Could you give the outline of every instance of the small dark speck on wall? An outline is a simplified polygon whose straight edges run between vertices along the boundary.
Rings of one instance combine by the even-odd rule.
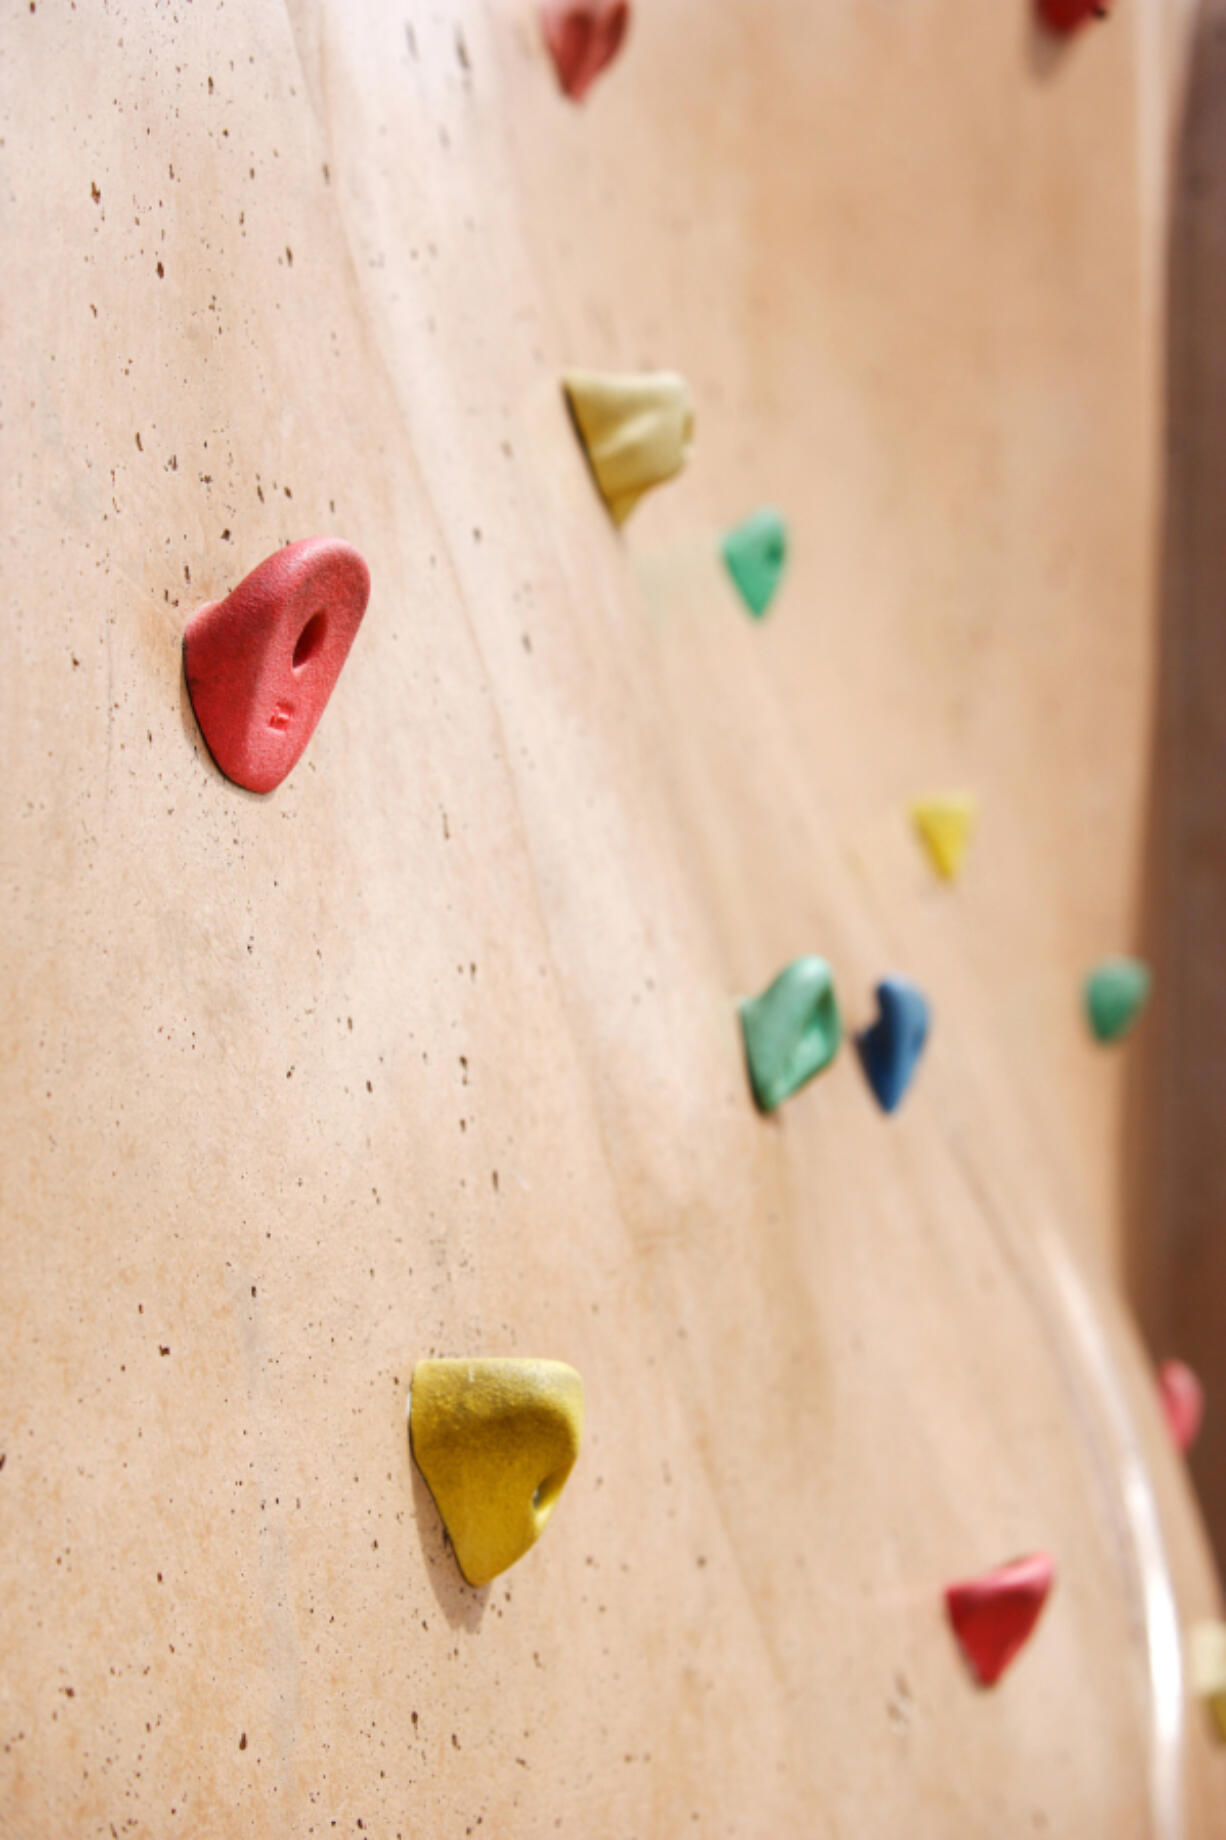
[[[240,1735],[239,1743],[238,1747],[241,1751],[246,1749],[248,1744],[247,1735],[244,1730]]]
[[[164,266],[160,259],[156,265],[156,272],[159,278],[164,278]]]
[[[163,1345],[159,1345],[158,1350],[159,1356],[165,1357],[170,1355],[171,1351],[169,1346]]]

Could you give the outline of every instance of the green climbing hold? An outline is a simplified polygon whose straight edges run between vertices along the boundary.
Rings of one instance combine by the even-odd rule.
[[[781,581],[787,558],[787,528],[781,513],[771,508],[762,508],[723,535],[721,551],[726,567],[749,610],[755,618],[762,618],[766,613]]]
[[[744,1001],[739,1008],[747,1066],[755,1103],[764,1113],[771,1113],[830,1063],[842,1040],[842,1026],[830,966],[818,957],[805,957],[787,966],[761,995]]]
[[[1093,969],[1086,980],[1084,990],[1085,1006],[1090,1027],[1096,1039],[1103,1043],[1112,1042],[1127,1034],[1147,1001],[1151,987],[1151,974],[1145,962],[1131,958],[1119,957],[1104,960]]]

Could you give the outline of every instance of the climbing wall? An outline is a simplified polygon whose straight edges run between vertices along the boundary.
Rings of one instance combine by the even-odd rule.
[[[5,978],[0,1375],[0,1834],[453,1837],[1098,1836],[1209,1840],[1226,1830],[1226,1757],[1185,1672],[1189,1630],[1221,1607],[1193,1495],[1122,1292],[1129,1199],[1125,1102],[1148,1017],[1110,1047],[1092,1039],[1080,991],[1091,964],[1142,948],[1161,503],[1165,206],[1187,7],[1127,0],[1064,40],[1038,28],[1028,0],[641,0],[623,45],[580,104],[564,96],[531,0],[10,1],[2,33],[6,663],[0,681]],[[214,764],[183,675],[187,623],[291,541],[342,538],[369,568],[370,600],[313,738],[274,791],[245,791]],[[490,1584],[467,1584],[405,1430],[413,1369],[436,1358],[542,1357],[583,1376],[583,1445],[542,1539]],[[876,1019],[875,985],[902,976],[931,1005],[931,1033],[897,1112],[880,1110],[852,1042],[769,1114],[753,1104],[738,1007],[803,958],[823,961],[847,1038]],[[689,465],[614,524],[561,387],[567,373],[684,377],[694,409]],[[1056,1580],[1026,1646],[988,1689],[952,1635],[945,1589],[1039,1554]],[[787,564],[764,618],[752,617],[720,552],[726,533],[763,505],[787,519]],[[979,813],[957,880],[938,877],[909,816],[916,798],[969,792]]]

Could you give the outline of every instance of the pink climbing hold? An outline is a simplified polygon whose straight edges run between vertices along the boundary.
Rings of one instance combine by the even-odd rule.
[[[1111,10],[1112,0],[1038,0],[1040,14],[1049,28],[1057,32],[1067,34],[1075,31],[1092,18],[1105,19]]]
[[[581,101],[596,78],[618,53],[629,27],[631,14],[630,0],[549,0],[541,8],[541,24],[546,44],[554,62],[561,88],[575,102]]]
[[[948,1586],[945,1596],[950,1622],[971,1670],[981,1685],[987,1687],[995,1684],[1030,1637],[1054,1582],[1055,1568],[1048,1554],[1038,1553],[1008,1563],[977,1579]]]
[[[1186,1453],[1195,1443],[1203,1417],[1204,1397],[1202,1385],[1194,1371],[1179,1360],[1172,1359],[1163,1363],[1159,1371],[1159,1391],[1164,1412],[1173,1438],[1180,1451]]]
[[[318,538],[296,542],[268,557],[222,600],[203,605],[188,623],[183,640],[185,677],[193,709],[213,760],[228,779],[253,792],[267,792],[279,785],[300,758],[327,704],[366,609],[370,588],[369,570],[355,548],[337,538]]]

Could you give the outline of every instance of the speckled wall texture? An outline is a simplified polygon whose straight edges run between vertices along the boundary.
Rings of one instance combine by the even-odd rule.
[[[563,97],[528,1],[18,0],[0,28],[4,666],[0,674],[0,896],[6,969],[0,1051],[0,1834],[11,1840],[189,1836],[674,1840],[679,1836],[1170,1836],[1220,1833],[1224,1759],[1161,1665],[1166,1635],[1217,1606],[1201,1524],[1118,1291],[1126,1058],[1088,1040],[1077,990],[1093,959],[1135,948],[1154,661],[1161,359],[1159,256],[1138,192],[1165,100],[1143,61],[1159,0],[1131,0],[1057,56],[1020,0],[643,0],[622,50],[580,107]],[[266,798],[227,783],[203,746],[182,679],[183,628],[281,544],[338,535],[370,565],[370,607],[306,754]],[[582,1453],[544,1537],[490,1587],[465,1585],[407,1445],[405,1395],[417,1361],[445,1355],[546,1356],[580,1370],[587,1400]],[[910,976],[933,1002],[933,1035],[907,1103],[887,1120],[849,1050],[770,1119],[749,1101],[736,1004],[804,954],[832,965],[849,1034],[871,1022],[882,975]],[[570,370],[681,372],[696,407],[691,463],[616,530],[595,490],[559,386]],[[1044,1549],[1059,1579],[1033,1640],[992,1693],[974,1687],[943,1618],[945,1584]],[[788,518],[788,568],[766,621],[750,620],[719,554],[721,534],[767,503]],[[938,883],[909,826],[915,796],[966,785],[981,806],[958,886]]]

